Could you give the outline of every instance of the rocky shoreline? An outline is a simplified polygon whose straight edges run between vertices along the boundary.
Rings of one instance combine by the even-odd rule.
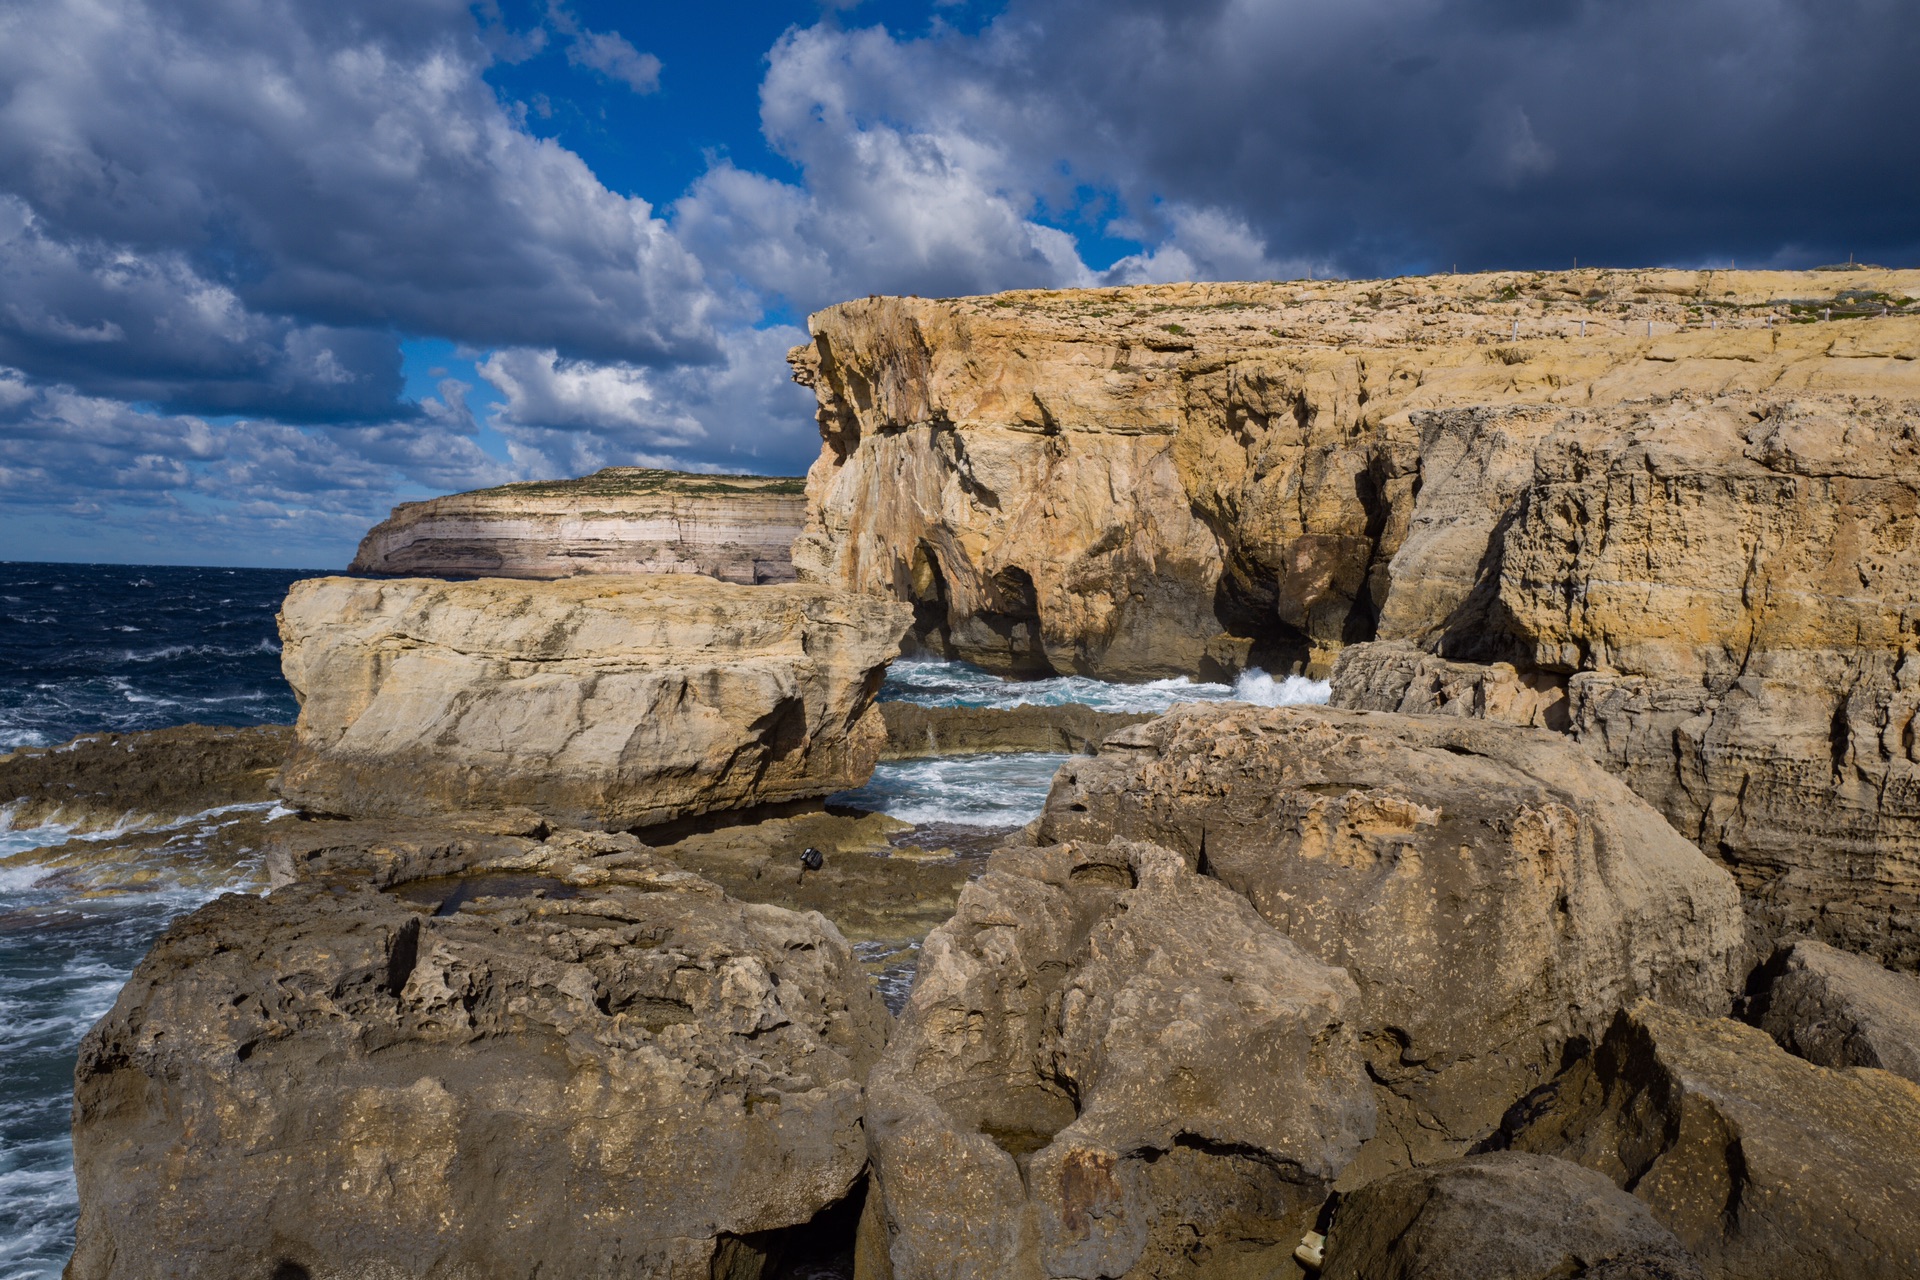
[[[739,586],[700,573],[298,583],[281,614],[285,668],[303,706],[294,732],[181,730],[0,757],[15,813],[104,826],[270,790],[296,816],[255,823],[264,893],[227,895],[172,925],[80,1049],[73,1128],[83,1215],[69,1277],[798,1278],[1465,1277],[1753,1280],[1920,1275],[1920,273],[1596,272],[850,302],[815,316],[794,370],[819,396],[823,439],[789,585]],[[1189,704],[1149,717],[1071,707],[937,708],[876,700],[901,645],[1015,674],[1221,678],[1257,665],[1331,677],[1332,707]],[[825,803],[889,760],[1008,752],[1066,754],[1038,820],[974,843]],[[1879,301],[1841,322],[1810,320],[1835,291]]]

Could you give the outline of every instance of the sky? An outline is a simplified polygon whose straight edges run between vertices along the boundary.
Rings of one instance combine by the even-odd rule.
[[[819,451],[809,394],[790,384],[784,359],[813,309],[872,292],[948,296],[1026,287],[1598,265],[1805,267],[1852,258],[1896,267],[1920,264],[1920,11],[1911,0],[766,0],[701,5],[540,0],[0,0],[0,558],[336,568],[395,502],[520,479],[578,475],[609,464],[799,475]]]

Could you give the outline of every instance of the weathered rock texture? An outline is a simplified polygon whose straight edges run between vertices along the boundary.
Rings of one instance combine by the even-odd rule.
[[[631,836],[564,834],[492,853],[457,880],[409,882],[392,894],[342,878],[291,884],[263,898],[228,895],[177,923],[160,940],[82,1047],[76,1075],[75,1154],[82,1210],[70,1276],[77,1280],[443,1277],[471,1280],[549,1276],[753,1280],[796,1228],[856,1190],[866,1162],[860,1084],[885,1038],[887,1017],[843,938],[820,916],[732,902],[714,886],[643,850]]]
[[[1381,1131],[1342,1185],[1389,1169],[1458,1155],[1494,1131],[1507,1104],[1551,1077],[1568,1042],[1601,1034],[1617,1010],[1643,995],[1721,1013],[1732,1001],[1743,924],[1733,881],[1574,745],[1557,735],[1462,719],[1195,704],[1109,737],[1096,757],[1071,761],[1058,774],[1036,833],[1039,842],[1147,839],[1180,852],[1250,901],[1261,916],[1320,961],[1346,969],[1359,984],[1361,1045],[1381,1090]]]
[[[1438,600],[1415,533],[1393,562],[1393,573],[1420,576],[1427,598],[1400,610],[1390,593],[1376,642],[1342,652],[1333,677],[1335,704],[1561,725],[1737,877],[1764,933],[1811,932],[1908,968],[1920,962],[1920,754],[1914,720],[1920,704],[1920,412],[1912,402],[1758,401],[1647,406],[1630,425],[1578,414],[1532,450],[1526,477],[1477,549],[1477,575]]]
[[[1751,1001],[1746,1016],[1792,1053],[1823,1067],[1879,1067],[1920,1084],[1920,978],[1891,972],[1865,959],[1804,939],[1776,953],[1759,974],[1763,988]]]
[[[1496,1153],[1387,1176],[1344,1198],[1327,1244],[1324,1280],[1672,1280],[1699,1280],[1700,1270],[1676,1238],[1642,1204],[1597,1173],[1566,1161],[1519,1153]]]
[[[1054,669],[1117,677],[1186,674],[1255,657],[1324,669],[1340,646],[1388,629],[1439,628],[1475,583],[1489,537],[1531,477],[1535,448],[1561,430],[1612,439],[1650,416],[1693,413],[1717,434],[1823,413],[1879,425],[1852,443],[1855,458],[1881,468],[1920,387],[1920,315],[1811,322],[1788,298],[1836,299],[1844,317],[1920,294],[1920,273],[1587,272],[1349,282],[1170,286],[937,300],[882,298],[840,304],[809,318],[813,342],[791,354],[797,379],[817,391],[824,449],[808,478],[808,529],[794,547],[801,577],[917,602],[925,644],[1004,669]],[[1810,471],[1811,518],[1848,518]],[[1757,469],[1792,477],[1792,462],[1778,455]]]
[[[288,726],[216,727],[190,725],[148,732],[89,734],[57,747],[20,749],[0,757],[0,830],[56,824],[80,833],[140,829],[171,824],[217,807],[271,801],[270,783],[293,745],[293,730]]]
[[[1353,282],[1178,286],[953,300],[867,299],[813,316],[813,344],[792,354],[797,377],[817,390],[824,448],[809,477],[808,529],[794,551],[802,577],[915,602],[920,644],[1002,669],[1052,669],[1128,678],[1227,669],[1246,661],[1322,672],[1339,660],[1337,703],[1376,709],[1480,714],[1570,731],[1736,877],[1764,934],[1810,932],[1908,969],[1920,960],[1920,319],[1920,272],[1586,272]]]
[[[862,1272],[902,1280],[1275,1274],[1312,1221],[1328,1185],[1373,1130],[1373,1103],[1350,1020],[1359,997],[1351,977],[1308,956],[1221,883],[1194,872],[1192,859],[1152,845],[1124,843],[1004,849],[962,894],[956,916],[928,937],[920,972],[900,1026],[868,1084],[874,1177],[861,1230]]]
[[[906,702],[883,702],[878,705],[889,735],[883,758],[892,759],[1010,752],[1091,753],[1110,733],[1151,718],[1151,714],[1103,711],[1080,704],[1034,705],[1005,708],[928,707]]]
[[[627,829],[691,814],[826,794],[865,782],[885,740],[871,702],[909,620],[902,604],[797,585],[750,588],[679,574],[669,577],[591,577],[551,582],[316,579],[294,584],[280,614],[284,669],[302,703],[297,746],[277,784],[288,801],[317,812],[362,817],[471,816],[478,822]]]
[[[1920,1273],[1920,1086],[1880,1070],[1818,1068],[1786,1052],[1763,1032],[1728,1018],[1701,1018],[1645,1003],[1622,1015],[1593,1054],[1580,1060],[1516,1115],[1515,1148],[1569,1158],[1602,1172],[1647,1204],[1654,1216],[1675,1233],[1710,1276],[1736,1280],[1793,1280],[1812,1275],[1843,1275],[1864,1280],[1896,1280]]]
[[[549,579],[585,574],[700,574],[745,584],[793,581],[790,546],[804,524],[802,483],[794,478],[692,475],[644,468],[615,467],[575,480],[520,483],[400,505],[364,537],[350,569],[357,573],[455,578],[490,577]]]

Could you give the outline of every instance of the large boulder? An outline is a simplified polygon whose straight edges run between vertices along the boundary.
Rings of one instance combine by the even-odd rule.
[[[280,613],[284,669],[302,704],[296,747],[277,783],[286,800],[314,812],[359,817],[472,817],[479,822],[620,829],[706,812],[822,795],[864,783],[884,743],[884,729],[869,707],[910,618],[905,605],[804,586],[741,587],[690,575],[587,578],[553,582],[314,579],[294,584]]]
[[[647,1275],[680,1280],[756,1277],[796,1231],[855,1192],[866,1164],[861,1084],[885,1037],[888,1018],[843,938],[821,916],[739,903],[621,836],[567,834],[505,848],[461,878],[404,882],[390,893],[338,876],[292,884],[263,897],[228,895],[174,924],[141,964],[111,1011],[83,1042],[76,1074],[74,1145],[81,1206],[72,1280],[236,1280],[440,1276],[478,1280]]]
[[[1108,738],[1097,755],[1062,767],[1037,828],[1040,842],[1146,839],[1178,851],[1252,903],[1260,915],[1316,959],[1351,972],[1362,993],[1357,1021],[1370,1072],[1382,1087],[1381,1132],[1348,1178],[1461,1154],[1495,1129],[1506,1105],[1552,1076],[1568,1043],[1603,1032],[1616,1011],[1643,995],[1718,1013],[1731,1002],[1743,928],[1734,883],[1613,777],[1559,735],[1451,718],[1192,704]]]
[[[1700,1017],[1644,1003],[1621,1015],[1598,1046],[1515,1113],[1513,1147],[1558,1156],[1595,1168],[1642,1201],[1690,1250],[1709,1276],[1729,1280],[1797,1280],[1809,1276],[1846,1276],[1853,1280],[1907,1280],[1920,1272],[1920,1086],[1881,1070],[1819,1068],[1787,1053],[1763,1032],[1731,1019]]]
[[[1920,1084],[1920,978],[1889,971],[1867,959],[1807,939],[1778,950],[1758,974],[1760,989],[1750,1001],[1746,1016],[1792,1053],[1823,1067],[1879,1067]]]
[[[1344,1198],[1326,1243],[1324,1280],[1622,1280],[1699,1280],[1701,1272],[1675,1236],[1656,1221],[1646,1206],[1597,1173],[1566,1161],[1524,1153],[1498,1152],[1389,1175]]]
[[[863,1274],[963,1278],[1268,1274],[1287,1261],[1335,1177],[1373,1130],[1373,1104],[1350,1020],[1358,994],[1347,974],[1311,959],[1223,885],[1194,871],[1191,859],[1155,846],[1125,843],[1004,849],[962,894],[956,916],[931,934],[903,1020],[869,1083],[868,1119],[875,1173],[862,1233]]]

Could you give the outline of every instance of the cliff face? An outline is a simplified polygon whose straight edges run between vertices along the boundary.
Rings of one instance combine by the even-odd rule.
[[[804,499],[797,479],[773,477],[692,475],[644,468],[609,468],[577,480],[523,483],[403,504],[364,537],[351,571],[371,574],[548,579],[600,573],[701,574],[740,584],[793,581],[790,547],[804,521]]]
[[[1319,284],[1186,286],[945,301],[869,299],[814,316],[815,343],[792,354],[797,377],[817,388],[825,447],[809,478],[809,526],[795,548],[802,577],[913,601],[923,644],[988,664],[1138,678],[1257,662],[1333,674],[1337,705],[1482,716],[1567,731],[1737,877],[1761,933],[1809,931],[1908,968],[1920,957],[1920,304],[1920,272],[1797,273],[1594,272]]]
[[[834,306],[810,319],[814,342],[791,353],[796,379],[816,390],[824,448],[808,479],[807,530],[795,545],[795,565],[806,579],[913,601],[923,644],[1003,670],[1058,670],[1121,678],[1230,670],[1249,661],[1325,672],[1344,644],[1441,625],[1477,582],[1487,539],[1534,477],[1536,452],[1564,435],[1617,439],[1654,417],[1693,421],[1692,431],[1739,442],[1754,424],[1895,414],[1920,396],[1920,316],[1901,303],[1920,290],[1920,273],[1591,272],[1356,282],[1173,286],[946,300],[877,298]],[[1777,450],[1754,465],[1791,475],[1792,463]]]

